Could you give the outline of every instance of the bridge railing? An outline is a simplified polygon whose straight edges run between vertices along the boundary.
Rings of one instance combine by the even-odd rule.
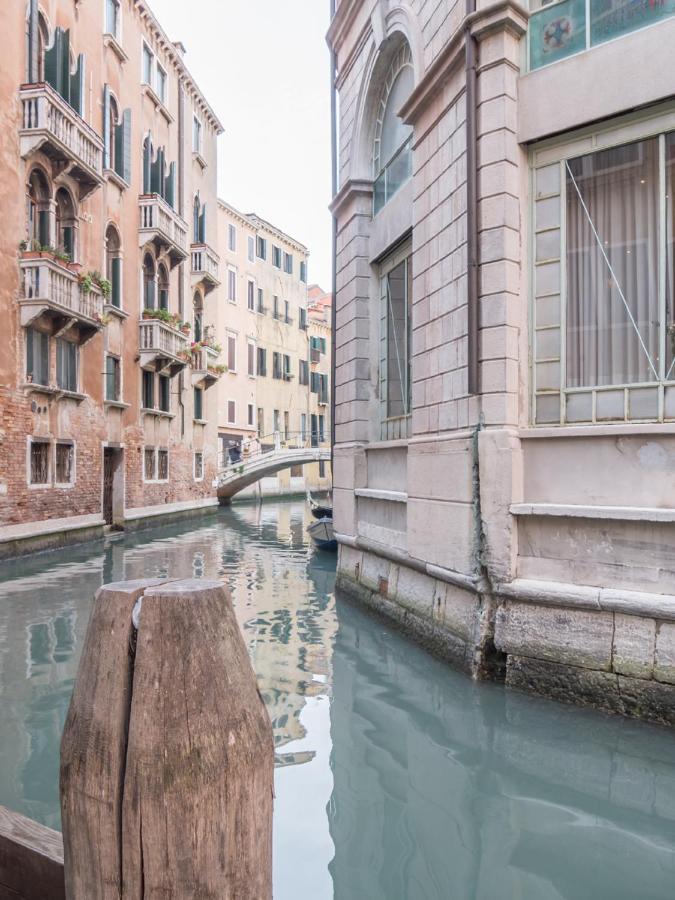
[[[275,453],[286,450],[327,447],[328,443],[323,433],[307,430],[295,432],[276,431],[268,434],[242,440],[241,444],[233,445],[221,454],[220,465],[221,474]]]

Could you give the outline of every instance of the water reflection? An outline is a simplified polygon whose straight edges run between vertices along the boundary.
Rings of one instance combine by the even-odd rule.
[[[4,705],[0,725],[0,803],[58,828],[58,746],[94,591],[101,583],[128,578],[166,576],[218,577],[230,584],[236,612],[274,725],[277,769],[275,779],[275,900],[448,900],[514,898],[520,900],[673,898],[675,892],[675,740],[669,731],[556,705],[471,682],[431,658],[333,592],[334,559],[314,554],[305,542],[306,510],[301,502],[236,507],[187,526],[178,525],[0,566],[0,683]]]

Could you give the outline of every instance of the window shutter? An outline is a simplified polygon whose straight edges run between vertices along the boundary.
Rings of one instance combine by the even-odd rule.
[[[69,75],[69,83],[70,105],[84,118],[85,77],[85,58],[83,54],[79,54],[78,58],[76,70],[72,76]]]
[[[49,380],[49,336],[43,333],[39,333],[40,355],[40,379],[41,383],[47,384]]]
[[[149,135],[144,142],[143,147],[143,190],[145,194],[152,193],[152,141]]]
[[[172,162],[169,167],[169,174],[166,182],[164,198],[171,207],[175,209],[176,172],[176,163]],[[162,154],[162,165],[164,165],[164,157]]]
[[[206,244],[206,203],[202,207],[202,211],[199,220],[199,242]]]
[[[121,305],[121,280],[122,270],[121,266],[122,262],[121,258],[116,257],[111,260],[112,290],[111,299],[114,306],[120,309]]]
[[[38,33],[39,28],[38,7],[38,0],[30,0],[28,34],[29,39],[28,50],[28,67],[27,74],[29,83],[34,83],[37,81],[38,69],[38,50],[39,46]]]
[[[35,377],[34,364],[34,345],[35,333],[32,328],[28,328],[26,332],[26,374]]]
[[[158,150],[155,162],[151,162],[150,169],[150,192],[156,194],[160,194],[160,169],[159,169],[161,157],[161,150]]]
[[[117,126],[115,137],[116,142],[115,155],[115,161],[117,174],[128,184],[131,182],[131,109],[127,109],[123,111],[121,123]]]
[[[70,36],[69,31],[65,31],[61,30],[60,53],[57,57],[57,62],[58,68],[57,77],[59,85],[58,90],[62,97],[70,104]]]
[[[62,29],[56,28],[54,35],[54,41],[51,47],[45,50],[44,68],[45,80],[56,90],[60,93],[60,63],[62,51]]]
[[[111,134],[110,111],[110,86],[105,83],[103,94],[103,134],[104,148],[103,165],[105,169],[110,169],[111,147],[111,142],[114,138]]]

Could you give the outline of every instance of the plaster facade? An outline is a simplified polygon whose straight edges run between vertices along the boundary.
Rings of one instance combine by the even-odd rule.
[[[669,660],[675,603],[673,545],[675,534],[675,416],[664,341],[646,377],[620,383],[613,375],[578,387],[571,378],[572,305],[574,169],[593,153],[614,149],[644,161],[641,140],[658,142],[661,186],[668,175],[675,81],[663,58],[674,21],[667,18],[612,40],[551,52],[540,42],[542,13],[512,3],[447,4],[436,0],[340,0],[327,37],[337,63],[339,187],[332,207],[337,223],[336,370],[334,503],[340,585],[474,676],[504,679],[508,685],[674,724],[675,689]],[[673,249],[670,236],[658,249],[662,275],[643,295],[657,310],[654,347],[674,319],[668,291]],[[672,234],[671,211],[662,192],[655,208],[662,234]],[[615,261],[608,278],[630,307]],[[642,341],[640,314],[623,330]],[[604,84],[607,71],[615,74],[606,90],[589,92],[588,84]],[[593,221],[587,245],[604,244]],[[395,154],[387,158],[384,145],[396,139]]]
[[[60,0],[2,4],[0,24],[6,39],[1,88],[0,201],[5,211],[0,266],[0,298],[4,322],[0,358],[0,520],[3,540],[48,531],[50,520],[80,522],[86,533],[139,518],[134,511],[209,501],[217,468],[215,392],[205,391],[200,411],[195,407],[195,385],[202,387],[215,353],[191,353],[196,312],[208,316],[218,303],[216,188],[216,141],[223,128],[185,67],[183,45],[171,43],[145,3],[135,0],[74,4]]]

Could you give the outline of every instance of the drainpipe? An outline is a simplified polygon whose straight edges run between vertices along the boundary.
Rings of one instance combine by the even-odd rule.
[[[467,260],[468,344],[468,394],[479,394],[478,300],[479,294],[478,278],[479,248],[477,205],[477,41],[471,33],[470,27],[465,29],[466,122],[467,142]],[[476,0],[466,0],[466,17],[471,16],[476,10]]]
[[[331,340],[331,479],[333,475],[333,462],[335,439],[335,419],[336,379],[336,326],[337,286],[337,219],[332,214],[332,273]],[[335,51],[331,48],[330,61],[331,101],[331,177],[332,199],[336,196],[338,188],[337,160],[337,104],[336,73],[337,63]],[[335,17],[336,0],[329,0],[331,20]]]

